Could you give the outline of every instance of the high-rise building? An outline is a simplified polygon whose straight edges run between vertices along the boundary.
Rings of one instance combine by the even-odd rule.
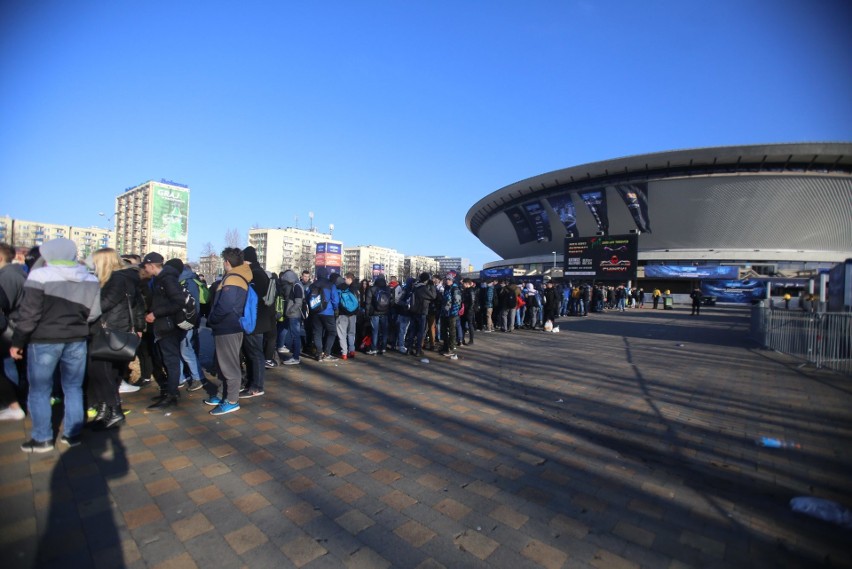
[[[75,242],[78,250],[78,258],[83,259],[93,252],[99,249],[112,246],[113,237],[111,230],[94,227],[87,228],[15,219],[7,216],[0,218],[0,240],[8,243],[21,250],[28,250],[33,247],[42,245],[46,241],[57,238],[66,238]]]
[[[421,273],[426,272],[432,275],[439,274],[439,264],[435,258],[423,256],[406,256],[404,259],[404,268],[403,275],[405,279],[409,277],[417,279]]]
[[[278,273],[290,269],[300,273],[303,269],[315,273],[316,249],[318,243],[329,243],[342,245],[341,241],[334,240],[331,234],[319,232],[315,229],[307,230],[289,227],[287,228],[257,228],[249,230],[248,240],[250,245],[256,249],[259,263],[267,270]]]
[[[116,247],[119,253],[143,255],[152,251],[158,252],[167,259],[176,258],[187,260],[187,248],[189,201],[189,186],[165,180],[157,182],[152,180],[130,188],[116,198],[115,219]]]
[[[366,278],[372,280],[374,276],[380,272],[386,277],[396,276],[401,277],[404,273],[404,255],[393,249],[369,245],[344,248],[343,261],[343,272],[353,272],[358,280]]]
[[[439,272],[443,275],[450,271],[455,271],[459,273],[463,273],[472,271],[469,259],[458,257],[436,256],[432,256],[431,258],[436,260],[439,265]]]

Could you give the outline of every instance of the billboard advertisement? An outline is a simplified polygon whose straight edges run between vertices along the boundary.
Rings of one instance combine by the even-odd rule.
[[[318,267],[325,267],[334,272],[339,272],[342,266],[342,247],[340,244],[323,242],[316,245],[315,258],[315,265]]]
[[[829,272],[828,291],[828,310],[831,312],[844,312],[852,310],[852,259],[848,259],[844,262],[837,265]]]
[[[540,201],[526,202],[523,206],[529,220],[529,224],[533,229],[534,236],[537,241],[552,241],[552,234],[548,214]]]
[[[605,189],[602,188],[597,190],[581,191],[577,193],[584,202],[595,220],[598,227],[598,231],[608,234],[609,226],[607,204]]]
[[[187,245],[189,197],[189,190],[184,188],[169,187],[154,183],[153,187],[152,198],[151,237],[154,248],[167,249],[186,249]]]
[[[648,211],[648,201],[647,197],[648,187],[647,183],[640,183],[616,186],[616,189],[627,206],[635,222],[638,229],[644,233],[651,232]]]
[[[739,269],[735,266],[685,266],[663,265],[646,265],[644,269],[645,278],[652,279],[684,279],[699,280],[704,279],[727,280],[736,280],[739,276]]]
[[[380,276],[384,276],[384,265],[382,264],[373,264],[372,267],[372,274],[374,279]]]
[[[531,242],[535,240],[535,236],[529,220],[520,207],[515,206],[504,210],[515,230],[518,240],[520,244]]]
[[[715,296],[718,302],[750,304],[753,300],[759,300],[765,298],[766,294],[766,286],[764,282],[756,279],[748,279],[744,280],[708,280],[702,281],[700,286],[702,294],[708,296]]]
[[[512,278],[514,274],[514,268],[496,268],[494,269],[484,269],[480,271],[480,279],[483,281],[489,281],[493,279],[499,280]]]
[[[576,223],[576,210],[570,193],[565,193],[560,195],[548,197],[547,201],[559,218],[566,230],[566,237],[575,237],[579,235]]]
[[[633,234],[614,236],[601,236],[581,238],[566,238],[564,256],[563,275],[566,279],[573,278],[601,281],[635,281],[638,263],[638,235]]]

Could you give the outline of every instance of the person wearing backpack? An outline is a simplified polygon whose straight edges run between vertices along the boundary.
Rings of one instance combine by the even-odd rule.
[[[407,353],[406,343],[406,339],[411,319],[411,308],[413,288],[415,279],[408,277],[404,284],[399,284],[394,291],[395,301],[397,335],[395,343],[396,350],[403,354]]]
[[[429,274],[424,272],[419,275],[418,281],[412,285],[412,298],[410,310],[409,309],[411,321],[410,325],[413,329],[412,340],[408,348],[408,353],[413,356],[422,356],[423,343],[426,335],[427,317],[431,306],[437,296],[437,292]]]
[[[171,411],[178,403],[179,394],[178,389],[182,363],[181,352],[181,343],[186,332],[178,326],[178,321],[185,299],[185,295],[178,279],[180,273],[174,266],[166,265],[163,257],[159,253],[150,252],[143,258],[140,266],[150,278],[152,297],[150,309],[144,319],[153,329],[156,351],[159,356],[159,366],[155,357],[155,378],[160,387],[160,395],[148,409],[166,411]]]
[[[337,336],[336,317],[339,306],[339,291],[335,285],[338,275],[332,272],[327,278],[323,277],[317,279],[310,287],[311,293],[308,301],[313,305],[311,311],[313,315],[313,339],[316,352],[316,358],[318,362],[330,362],[338,359],[331,353]]]
[[[371,349],[366,353],[369,355],[384,354],[388,339],[388,319],[392,296],[384,276],[378,276],[373,286],[368,289],[366,305],[367,315],[370,318],[372,327],[372,342]]]
[[[337,322],[337,336],[341,349],[341,359],[345,360],[355,358],[356,346],[356,340],[357,318],[360,307],[358,284],[355,280],[355,274],[348,271],[343,277],[339,277],[336,284],[338,289],[339,299]]]
[[[462,301],[464,308],[464,314],[460,317],[463,323],[462,328],[462,344],[469,345],[474,345],[475,318],[479,308],[478,304],[479,292],[475,282],[470,279],[466,278],[462,280]],[[465,333],[469,334],[469,340],[465,341]]]
[[[198,330],[200,319],[191,329],[187,331],[181,343],[181,357],[184,363],[181,367],[181,374],[178,386],[186,386],[188,391],[194,391],[201,388],[204,380],[204,376],[200,362],[200,347]],[[171,259],[165,264],[173,266],[179,271],[179,283],[188,291],[199,307],[200,305],[200,288],[198,284],[196,275],[188,264],[184,264],[180,259]],[[185,372],[187,368],[190,372],[187,380]]]
[[[220,415],[240,410],[239,402],[241,376],[240,355],[244,332],[240,320],[244,313],[249,287],[253,277],[251,267],[243,262],[243,253],[238,248],[230,247],[224,249],[221,254],[226,272],[215,291],[211,311],[207,321],[214,338],[216,364],[219,371],[217,393],[203,402],[214,407],[209,414]]]
[[[282,272],[281,279],[282,284],[281,293],[285,300],[284,312],[286,335],[286,341],[281,344],[286,347],[290,354],[289,358],[282,361],[282,365],[300,365],[304,312],[303,308],[305,299],[304,289],[299,281],[298,275],[292,270]],[[279,350],[279,355],[283,354]]]
[[[445,278],[444,291],[442,297],[442,303],[441,310],[443,330],[443,347],[441,354],[455,360],[457,357],[456,350],[458,341],[457,336],[457,329],[459,314],[462,307],[462,294],[461,290],[451,274],[447,274]]]

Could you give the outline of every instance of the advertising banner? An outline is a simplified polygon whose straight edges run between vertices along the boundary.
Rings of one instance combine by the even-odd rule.
[[[578,192],[578,194],[584,202],[595,219],[599,231],[604,233],[604,235],[608,234],[609,226],[607,204],[605,189],[601,189]]]
[[[765,283],[755,279],[748,279],[746,280],[708,280],[702,281],[700,286],[702,294],[708,296],[715,296],[718,302],[750,304],[754,300],[759,300],[765,297],[766,293]]]
[[[535,235],[530,225],[529,220],[520,207],[515,206],[507,209],[505,212],[514,228],[520,244],[531,242],[535,240]]]
[[[335,272],[339,272],[342,266],[342,262],[341,245],[333,243],[323,243],[316,244],[316,250],[315,265],[329,268]]]
[[[484,269],[480,271],[480,280],[487,281],[493,279],[499,280],[504,279],[512,278],[514,274],[514,269],[510,268],[501,268],[497,269]]]
[[[565,245],[563,275],[566,279],[573,278],[601,281],[635,281],[638,262],[638,235],[630,234],[615,236],[601,236],[569,239],[565,238]]]
[[[630,211],[638,229],[645,233],[651,232],[648,211],[648,202],[647,198],[648,186],[646,182],[637,184],[621,185],[616,188]]]
[[[154,184],[152,200],[152,226],[151,231],[152,243],[156,248],[171,249],[180,248],[185,249],[187,245],[189,194],[188,189],[170,187]]]
[[[384,274],[384,265],[382,264],[373,264],[372,267],[372,274],[374,279],[378,277],[379,276],[383,276]]]
[[[739,276],[739,269],[735,266],[684,266],[662,265],[646,265],[644,268],[645,274],[645,278],[652,279],[685,279],[698,280],[705,279],[728,280],[736,280]]]
[[[545,241],[552,241],[552,233],[547,212],[540,201],[526,202],[523,206],[533,230],[535,238],[538,242]]]
[[[828,310],[831,312],[844,312],[852,310],[852,259],[848,259],[844,263],[840,263],[830,270],[829,274],[828,289]]]
[[[577,237],[579,234],[576,224],[576,210],[572,199],[570,193],[565,193],[560,195],[548,197],[547,201],[559,218],[566,230],[566,237]]]

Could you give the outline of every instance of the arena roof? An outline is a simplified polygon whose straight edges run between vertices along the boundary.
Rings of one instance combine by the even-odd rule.
[[[628,184],[645,184],[651,231],[642,235],[639,249],[740,249],[767,248],[852,254],[852,143],[792,143],[691,149],[634,156],[566,168],[513,183],[484,197],[471,208],[466,217],[467,228],[503,258],[518,258],[560,251],[566,229],[546,198],[568,194],[574,195],[578,235],[593,235],[600,228],[576,192],[602,188],[609,196],[609,233],[626,232],[637,227],[616,188]],[[536,203],[545,213],[547,238],[521,244],[506,210]]]

